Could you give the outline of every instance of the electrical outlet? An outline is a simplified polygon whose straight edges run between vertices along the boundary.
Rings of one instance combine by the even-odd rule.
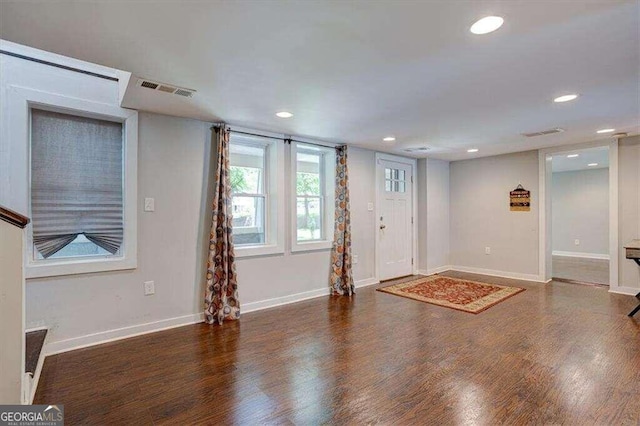
[[[145,296],[151,295],[155,294],[155,286],[154,281],[146,281],[148,282],[144,282],[144,292]]]
[[[579,239],[575,239],[574,243],[576,246],[580,245],[580,241]]]
[[[353,255],[353,262],[351,263],[356,264],[358,263],[358,255]]]
[[[155,209],[155,202],[154,198],[145,198],[144,201],[144,211],[149,212],[153,212]]]
[[[489,247],[485,247],[485,253],[486,255],[490,255],[491,253],[491,248]]]

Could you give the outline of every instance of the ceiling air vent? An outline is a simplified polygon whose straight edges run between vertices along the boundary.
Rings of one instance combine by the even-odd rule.
[[[425,152],[429,151],[430,148],[428,147],[418,147],[414,148],[407,148],[403,150],[406,152],[412,153],[421,152]]]
[[[147,88],[149,89],[166,93],[174,94],[185,97],[192,97],[196,91],[192,89],[182,88],[149,80],[143,79],[139,79],[136,86]]]
[[[527,133],[523,133],[522,135],[526,137],[534,137],[547,135],[564,132],[565,130],[561,128],[555,128],[551,129],[542,131]]]
[[[183,89],[179,88],[175,90],[174,94],[186,97],[192,97],[195,91],[194,91],[187,89]]]
[[[153,89],[155,90],[159,85],[156,83],[155,83],[148,81],[141,80],[140,82],[139,80],[139,85],[142,87]]]

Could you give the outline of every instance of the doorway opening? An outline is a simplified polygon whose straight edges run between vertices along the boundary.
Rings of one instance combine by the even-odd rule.
[[[552,215],[552,279],[609,286],[609,147],[597,147],[552,155],[551,207]]]

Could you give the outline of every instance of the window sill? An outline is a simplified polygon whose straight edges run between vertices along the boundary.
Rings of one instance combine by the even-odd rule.
[[[329,250],[334,246],[332,241],[325,240],[323,241],[301,242],[294,242],[291,249],[292,252],[301,252],[312,251],[325,250]]]
[[[252,257],[267,255],[284,254],[284,251],[282,247],[278,245],[256,245],[254,246],[247,246],[235,247],[235,254],[237,259]]]
[[[25,279],[73,275],[114,271],[136,269],[137,263],[135,257],[129,258],[124,257],[104,258],[94,258],[88,259],[81,259],[35,262],[27,264],[25,268]]]

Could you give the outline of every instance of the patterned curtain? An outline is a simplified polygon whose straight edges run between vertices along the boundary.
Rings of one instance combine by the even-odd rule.
[[[351,238],[350,209],[348,182],[347,146],[336,147],[336,173],[335,196],[335,212],[334,239],[331,256],[331,261],[330,284],[333,294],[344,295],[350,296],[355,293],[352,272]]]
[[[207,281],[205,293],[205,319],[207,323],[215,323],[222,324],[225,319],[238,319],[240,315],[240,308],[238,298],[237,280],[232,230],[232,210],[231,189],[229,173],[229,129],[225,126],[215,127],[215,132],[212,142],[216,144],[217,149],[211,149],[218,155],[212,157],[212,167],[214,157],[217,161],[215,175],[212,220],[207,268]]]

